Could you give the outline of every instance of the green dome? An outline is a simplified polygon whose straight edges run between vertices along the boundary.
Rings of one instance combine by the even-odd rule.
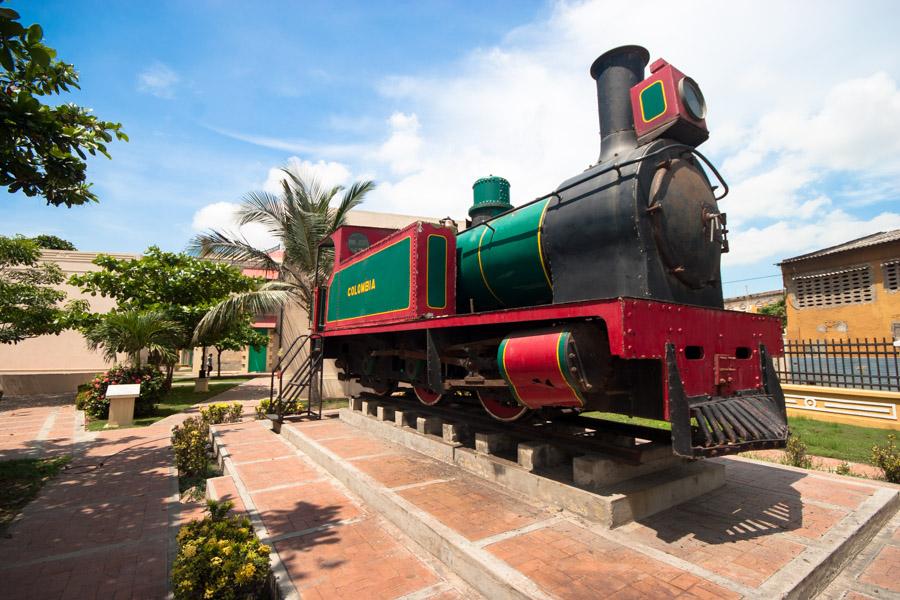
[[[491,176],[478,179],[473,185],[474,202],[468,213],[475,220],[482,221],[513,208],[510,202],[510,185],[508,181],[501,177],[491,175]]]

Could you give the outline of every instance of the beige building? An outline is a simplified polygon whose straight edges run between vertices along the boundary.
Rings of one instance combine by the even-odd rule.
[[[28,339],[14,345],[0,345],[0,388],[7,395],[74,392],[78,385],[89,380],[97,373],[111,366],[103,358],[101,353],[89,350],[82,335],[70,329],[57,336],[51,335]],[[308,333],[310,323],[308,314],[297,305],[287,307],[278,315],[260,315],[253,324],[258,330],[269,333],[270,342],[266,348],[248,348],[235,352],[225,351],[222,356],[222,371],[270,373],[278,362],[282,349],[286,349],[297,336]],[[67,278],[71,275],[101,270],[92,262],[100,252],[59,251],[44,250],[41,259],[57,263]],[[438,221],[420,217],[363,211],[350,211],[347,224],[400,229],[417,220]],[[82,294],[78,288],[64,284],[58,287],[67,293],[69,299],[85,299],[90,303],[92,312],[106,312],[115,307],[115,300]],[[325,396],[345,396],[350,390],[345,383],[338,381],[333,365],[325,364]],[[196,373],[202,363],[201,348],[182,353],[181,364]],[[106,253],[118,259],[138,259],[140,254]],[[206,353],[213,352],[213,373],[217,366],[215,349],[209,347]],[[258,271],[244,269],[249,275],[260,276]]]
[[[724,299],[724,309],[745,312],[757,313],[762,307],[774,304],[784,299],[784,290],[774,290],[750,294]]]
[[[791,339],[876,339],[889,338],[900,339],[900,229],[862,237],[842,244],[784,260],[780,264],[787,295],[787,321],[786,338]]]

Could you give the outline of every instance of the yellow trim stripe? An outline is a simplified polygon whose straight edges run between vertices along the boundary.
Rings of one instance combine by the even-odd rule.
[[[484,236],[490,230],[485,226],[478,243],[477,256],[480,273],[485,286],[498,303],[505,307],[505,304],[497,295],[493,290],[488,282],[488,281],[484,272],[481,256],[481,248]]]
[[[448,295],[447,284],[448,279],[447,275],[449,271],[447,263],[448,255],[448,241],[446,237],[438,234],[428,234],[426,238],[426,283],[425,288],[426,304],[427,308],[440,309],[445,309],[447,306],[447,299]],[[445,268],[444,289],[445,301],[442,306],[433,306],[428,303],[429,297],[428,297],[430,269],[430,238],[435,237],[441,238],[444,243],[445,263]]]
[[[665,115],[668,111],[667,100],[663,80],[660,79],[653,82],[644,88],[639,93],[639,101],[641,109],[641,118],[644,123],[649,123]],[[664,108],[663,112],[649,120],[645,119],[645,113],[643,101],[643,93],[652,87],[657,84],[659,84],[662,90],[664,104]]]
[[[506,353],[509,346],[509,340],[504,340],[503,352],[501,359],[504,374],[506,375],[505,379],[506,379],[511,389],[514,398],[519,404],[525,405],[510,376],[506,364]]]
[[[544,219],[550,203],[550,199],[547,199],[539,220],[537,231],[537,242],[540,260],[543,273],[548,285],[552,293],[552,283],[548,272],[542,250],[541,239],[542,228]]]
[[[567,332],[563,332],[559,334],[555,350],[557,364],[561,377],[576,399],[583,407],[584,401],[580,395],[573,387],[570,383],[561,365],[560,358],[559,347],[563,340],[562,341],[563,336],[567,334]]]

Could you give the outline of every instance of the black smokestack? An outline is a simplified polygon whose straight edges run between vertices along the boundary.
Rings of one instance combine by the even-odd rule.
[[[636,139],[629,89],[644,79],[644,70],[649,61],[649,53],[644,47],[633,45],[628,45],[609,50],[596,59],[590,69],[591,77],[596,80],[598,98],[601,141],[600,161],[608,160],[614,153],[636,147]]]

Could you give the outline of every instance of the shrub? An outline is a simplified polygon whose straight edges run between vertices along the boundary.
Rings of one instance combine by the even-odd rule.
[[[152,414],[155,404],[160,400],[165,379],[164,375],[155,367],[147,366],[140,368],[121,366],[116,366],[107,371],[98,375],[88,384],[89,388],[82,404],[85,411],[92,419],[104,419],[108,417],[109,403],[106,394],[108,386],[114,384],[132,384],[139,383],[141,387],[141,394],[135,404],[135,416],[146,416]]]
[[[188,600],[212,598],[225,600],[255,598],[261,595],[269,570],[269,547],[261,543],[254,533],[247,517],[228,516],[232,503],[208,501],[208,516],[204,519],[191,522],[181,528],[177,536],[178,550],[172,570],[174,598]]]
[[[852,472],[850,463],[846,461],[843,461],[835,467],[835,473],[841,475],[850,475]]]
[[[274,413],[276,403],[274,403],[268,399],[261,399],[256,408],[256,415],[257,419],[264,419],[267,414]],[[284,403],[284,414],[286,415],[300,413],[303,409],[301,402],[295,399]]]
[[[791,434],[788,439],[785,451],[785,463],[792,466],[809,469],[812,465],[812,462],[807,453],[807,446],[798,435]]]
[[[175,463],[180,473],[191,476],[198,476],[206,474],[208,459],[207,445],[209,434],[208,424],[199,417],[186,418],[183,423],[172,430],[172,444],[175,455]]]
[[[201,417],[203,421],[210,425],[224,423],[239,422],[241,418],[243,409],[243,405],[237,401],[231,404],[221,403],[209,405],[201,409]]]
[[[87,401],[90,396],[92,388],[92,384],[82,384],[78,386],[76,395],[75,404],[77,410],[85,410]]]
[[[896,435],[892,433],[887,435],[887,444],[883,446],[875,445],[872,449],[872,460],[875,465],[882,469],[886,480],[891,483],[900,483],[900,454],[895,444]]]

